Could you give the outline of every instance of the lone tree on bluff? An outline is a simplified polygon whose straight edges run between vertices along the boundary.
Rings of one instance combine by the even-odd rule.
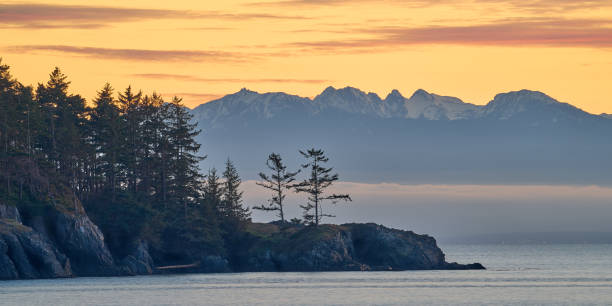
[[[341,200],[346,201],[352,201],[348,194],[337,194],[325,195],[325,189],[331,186],[334,182],[338,180],[338,174],[330,174],[333,168],[326,168],[322,165],[330,160],[326,157],[323,150],[313,148],[306,151],[299,151],[301,155],[305,157],[309,162],[301,166],[305,169],[310,168],[311,172],[310,177],[302,182],[295,185],[296,192],[304,192],[308,194],[307,205],[299,205],[304,211],[303,217],[305,221],[318,226],[323,217],[336,217],[333,215],[323,213],[322,205],[323,201],[330,201],[334,204]]]
[[[286,196],[285,191],[289,190],[294,187],[292,184],[295,180],[295,176],[301,171],[291,172],[287,172],[287,167],[283,164],[281,156],[275,153],[269,155],[266,164],[267,166],[272,172],[271,176],[261,172],[259,175],[263,182],[257,182],[256,184],[265,188],[273,191],[273,195],[271,199],[269,199],[268,205],[262,205],[253,207],[253,209],[265,211],[277,211],[282,223],[285,223],[284,206],[284,200]]]

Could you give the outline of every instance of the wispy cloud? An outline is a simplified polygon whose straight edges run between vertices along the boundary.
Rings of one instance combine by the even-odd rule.
[[[192,101],[201,103],[203,101],[209,101],[217,99],[222,97],[223,95],[219,94],[205,93],[162,93],[161,95],[165,97],[173,97],[175,96],[183,98],[188,102]]]
[[[55,45],[24,45],[20,46],[13,46],[4,48],[5,51],[16,53],[58,53],[71,55],[109,59],[145,61],[162,61],[166,62],[187,61],[199,62],[206,61],[229,61],[238,62],[245,61],[252,57],[242,54],[229,52],[217,51],[189,50],[158,50],[136,49],[121,49]]]
[[[231,13],[215,11],[171,10],[93,6],[75,5],[35,4],[0,4],[0,24],[7,28],[47,29],[62,28],[89,29],[103,27],[113,23],[158,19],[224,19],[233,20],[256,19],[308,19],[303,16],[294,16],[264,13]]]
[[[353,5],[357,3],[366,4],[374,4],[379,5],[384,4],[405,7],[427,7],[445,5],[460,5],[464,6],[485,4],[506,5],[514,9],[523,10],[539,11],[543,10],[554,11],[565,10],[588,9],[612,6],[612,0],[535,0],[531,1],[515,0],[473,0],[469,1],[447,0],[279,0],[277,1],[254,1],[249,5],[256,6],[332,6]]]
[[[315,79],[307,79],[285,78],[207,78],[189,75],[171,74],[131,74],[132,77],[151,79],[170,79],[183,81],[196,82],[221,83],[298,83],[317,84],[329,82],[329,80]]]
[[[338,40],[316,41],[307,41],[291,43],[286,46],[299,48],[303,51],[341,52],[371,51],[376,49],[387,50],[393,47],[432,44],[497,46],[511,46],[516,47],[533,46],[578,47],[605,48],[612,47],[612,20],[595,20],[581,19],[577,20],[565,19],[540,19],[523,19],[503,20],[493,23],[462,26],[395,27],[382,27],[366,29],[354,29],[353,34],[365,35],[372,38],[362,38]]]

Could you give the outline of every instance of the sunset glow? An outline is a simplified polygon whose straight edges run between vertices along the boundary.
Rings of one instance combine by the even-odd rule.
[[[592,113],[612,113],[609,90],[612,80],[612,1],[562,1],[542,0],[529,2],[485,0],[461,1],[401,0],[376,1],[313,0],[173,1],[38,1],[34,3],[11,1],[0,3],[0,56],[11,68],[13,75],[27,85],[44,81],[54,66],[59,66],[70,77],[73,92],[83,93],[89,101],[107,81],[117,88],[132,86],[148,92],[182,96],[188,106],[195,106],[246,87],[259,92],[282,91],[308,97],[316,96],[327,86],[353,86],[385,96],[394,88],[409,97],[418,87],[439,94],[456,96],[470,103],[485,104],[497,93],[526,88],[542,91],[561,101],[570,103]]]

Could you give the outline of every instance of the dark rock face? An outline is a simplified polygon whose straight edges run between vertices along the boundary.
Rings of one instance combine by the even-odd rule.
[[[232,270],[230,269],[229,262],[227,259],[217,255],[210,255],[205,257],[199,262],[199,267],[196,272],[203,273],[218,273],[231,272]]]
[[[465,265],[446,262],[444,253],[439,249],[434,238],[424,235],[419,235],[412,232],[393,229],[374,224],[346,224],[341,226],[325,225],[298,230],[290,228],[259,240],[251,246],[247,254],[246,263],[233,263],[241,271],[313,271],[406,270],[446,269],[485,269],[481,264],[475,264]]]
[[[73,276],[69,259],[56,248],[52,243],[30,228],[7,219],[0,219],[0,279],[46,278],[68,277]]]
[[[148,275],[153,273],[153,269],[155,265],[153,260],[149,253],[149,248],[147,242],[143,240],[137,241],[136,247],[132,253],[124,258],[121,263],[126,274],[131,275]]]
[[[232,253],[229,258],[218,255],[207,255],[194,263],[172,266],[156,267],[147,242],[143,240],[134,243],[133,250],[120,260],[115,260],[105,244],[103,234],[81,208],[72,213],[55,210],[44,216],[28,217],[24,226],[18,209],[0,205],[0,279],[23,279],[86,276],[145,275],[156,273],[212,273],[254,271],[334,271],[456,269],[485,269],[479,264],[464,265],[446,262],[444,254],[438,247],[434,238],[407,231],[397,230],[374,224],[357,224],[309,226],[299,226],[283,224],[251,224],[252,228],[245,233],[246,238],[234,248],[238,253]]]
[[[353,235],[353,242],[358,258],[365,264],[376,270],[399,270],[432,269],[440,268],[444,267],[445,261],[445,256],[441,250],[437,247],[435,239],[429,236],[423,235],[418,235],[412,232],[386,228],[382,226],[374,224],[348,224],[343,226],[348,228]]]
[[[21,217],[19,211],[16,207],[12,206],[8,206],[3,204],[0,204],[0,219],[10,219],[16,221],[16,222],[21,224],[22,222]]]
[[[27,225],[23,225],[19,210],[14,207],[0,205],[0,279],[16,279],[49,278],[80,276],[106,276],[152,274],[154,265],[153,260],[148,252],[147,242],[139,241],[130,255],[116,263],[105,243],[103,234],[99,229],[87,216],[78,202],[76,213],[63,212],[56,210],[51,211],[45,216],[33,216],[27,219]]]
[[[234,264],[239,271],[328,271],[361,270],[362,265],[353,258],[355,254],[350,233],[340,227],[327,225],[319,227],[306,227],[284,237],[274,237],[270,239],[264,239],[255,243],[251,249],[247,252],[246,263]]]
[[[81,276],[105,276],[118,275],[120,271],[115,264],[111,254],[104,242],[104,237],[102,233],[94,223],[88,218],[86,214],[77,214],[57,213],[54,224],[54,234],[59,248],[71,259],[72,267],[76,275]]]

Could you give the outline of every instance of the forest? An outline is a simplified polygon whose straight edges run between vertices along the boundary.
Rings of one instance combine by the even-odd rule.
[[[108,83],[101,88],[94,99],[88,102],[81,95],[69,93],[70,82],[58,67],[54,69],[45,83],[39,83],[35,88],[21,84],[10,73],[10,67],[0,62],[0,138],[2,145],[0,156],[0,201],[18,207],[26,219],[43,214],[49,206],[66,210],[79,210],[79,201],[104,234],[106,243],[114,256],[123,258],[137,240],[147,240],[155,255],[165,262],[183,262],[210,254],[228,255],[237,253],[234,249],[249,239],[250,209],[242,200],[241,179],[232,161],[228,159],[220,174],[214,167],[203,173],[199,165],[206,157],[199,154],[206,151],[193,139],[200,133],[179,96],[167,101],[156,93],[145,94],[130,87],[118,92]],[[257,183],[271,193],[268,203],[253,205],[253,209],[269,212],[277,212],[279,219],[275,224],[296,226],[319,225],[322,218],[334,216],[322,213],[322,202],[351,201],[349,195],[328,194],[324,190],[339,179],[326,164],[328,159],[322,149],[299,151],[306,161],[299,170],[289,171],[278,154],[270,153],[265,165],[270,174],[260,173],[261,181]],[[295,218],[287,221],[284,211],[285,197],[288,192],[304,193],[303,219]],[[302,180],[297,180],[302,169],[309,175]]]

